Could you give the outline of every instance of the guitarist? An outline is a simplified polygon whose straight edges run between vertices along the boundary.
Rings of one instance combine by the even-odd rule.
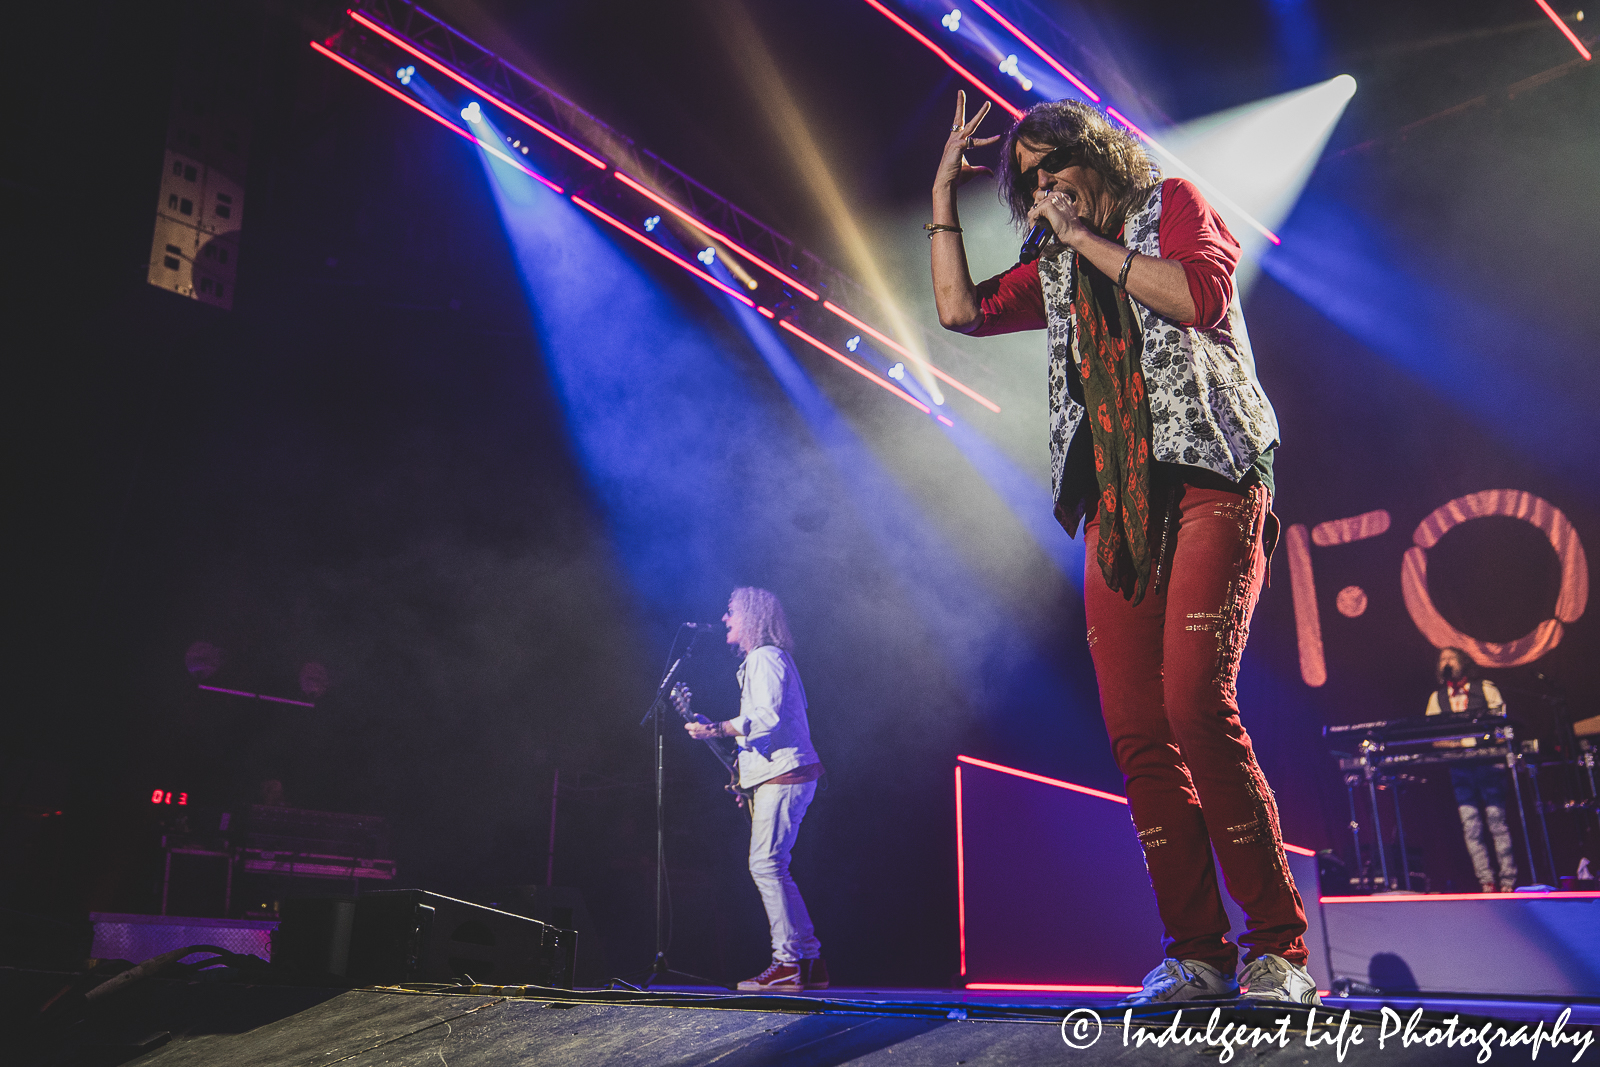
[[[732,736],[737,739],[739,786],[753,791],[749,869],[762,898],[771,929],[773,960],[765,972],[739,983],[739,990],[784,992],[828,988],[828,975],[809,914],[789,871],[791,852],[801,824],[824,770],[810,740],[805,692],[791,653],[793,641],[781,602],[770,590],[742,586],[734,590],[722,620],[727,629],[727,642],[744,656],[737,675],[742,695],[738,717],[721,722],[685,724],[689,735],[698,740]]]

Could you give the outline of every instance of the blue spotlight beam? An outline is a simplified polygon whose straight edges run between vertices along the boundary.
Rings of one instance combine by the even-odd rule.
[[[832,343],[842,343],[844,328],[793,300],[797,294],[837,309],[840,305],[883,322],[889,315],[865,287],[724,198],[408,0],[365,0],[347,11],[349,22],[317,50],[365,70],[363,76],[391,92],[382,74],[420,61],[565,149],[539,166],[560,184],[625,220],[638,213],[631,197],[667,205],[690,226],[701,226],[773,276],[772,288],[755,295],[769,316],[790,319],[809,333]],[[984,363],[956,345],[947,334],[918,327],[933,372],[976,403],[997,414],[1000,407],[939,369],[940,364],[969,376]],[[586,146],[603,146],[614,165],[606,171],[607,161]],[[460,133],[446,111],[442,123]],[[653,206],[640,219],[657,211]]]

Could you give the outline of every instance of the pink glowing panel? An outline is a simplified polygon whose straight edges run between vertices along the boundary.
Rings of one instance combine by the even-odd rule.
[[[958,762],[980,767],[1037,782],[1126,805],[1127,798],[1107,792],[1048,777],[964,755],[957,755]],[[1285,843],[1283,847],[1287,851],[1306,856],[1315,856],[1316,852],[1310,849]]]
[[[960,974],[964,976],[967,968],[966,957],[966,915],[965,880],[964,812],[962,794],[962,770],[958,763],[955,769],[956,828],[957,832],[958,916],[958,929],[960,956]]]
[[[1094,985],[1061,985],[1010,983],[967,983],[963,987],[968,990],[983,991],[1020,991],[1104,994],[1123,994],[1139,992],[1142,986]]]
[[[901,345],[863,321],[855,317],[830,301],[826,300],[822,303],[829,311],[848,322],[906,358],[926,368],[939,379],[995,413],[999,413],[1001,409],[991,401],[941,370],[912,353]]]
[[[1347,518],[1320,523],[1310,531],[1312,543],[1319,547],[1329,547],[1346,544],[1380,535],[1388,530],[1391,524],[1391,516],[1387,510],[1380,509]]]
[[[886,381],[851,359],[785,320],[779,320],[779,326],[801,338],[810,344],[869,380],[895,395],[925,414],[931,414],[931,409],[891,383]]]
[[[1546,0],[1536,0],[1537,4],[1552,21],[1586,61],[1592,60],[1592,55]]]
[[[490,143],[478,138],[469,131],[444,118],[405,94],[400,92],[381,79],[317,42],[312,40],[311,47],[316,51],[356,74],[389,94],[431,118],[453,132],[473,142],[486,151],[540,182],[558,194],[563,193],[562,187],[534,171]]]
[[[935,54],[948,66],[987,96],[1015,119],[1021,119],[1023,112],[1007,101],[955,60],[945,51],[903,19],[893,13],[878,0],[864,0],[871,6]]]
[[[1437,647],[1455,646],[1466,650],[1482,666],[1508,667],[1531,663],[1556,647],[1564,635],[1564,626],[1576,622],[1587,608],[1588,578],[1586,555],[1577,533],[1562,511],[1542,498],[1523,491],[1504,489],[1483,491],[1451,500],[1425,517],[1413,533],[1414,546],[1407,550],[1402,560],[1401,585],[1406,606],[1417,628]],[[1457,630],[1437,611],[1428,588],[1427,553],[1445,533],[1461,523],[1489,516],[1517,518],[1534,526],[1544,533],[1562,566],[1562,578],[1552,616],[1521,638],[1505,643],[1483,641]]]
[[[574,194],[571,201],[640,243],[645,245],[701,279],[751,308],[757,307],[753,300],[722,282],[656,242],[632,229],[626,224]]]
[[[613,175],[620,181],[678,217],[736,251],[742,256],[788,285],[814,300],[820,299],[818,294],[739,244],[646,187],[620,170],[615,170]]]
[[[1093,102],[1097,103],[1101,102],[1101,97],[1019,29],[983,0],[972,0],[975,4],[1082,92]]]
[[[355,21],[373,31],[403,50],[459,84],[479,94],[503,111],[602,170],[608,166],[605,161],[498,98],[490,91],[455,72],[436,59],[421,51],[391,31],[356,10],[348,10],[347,14]]]
[[[1310,551],[1310,537],[1304,524],[1293,524],[1284,532],[1284,549],[1288,559],[1302,679],[1310,687],[1320,687],[1327,682],[1327,671],[1316,596],[1314,574]]]

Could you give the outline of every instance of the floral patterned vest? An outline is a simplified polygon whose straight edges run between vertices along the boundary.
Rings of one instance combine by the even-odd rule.
[[[1279,441],[1279,426],[1273,409],[1256,376],[1253,356],[1237,292],[1222,323],[1212,330],[1177,325],[1133,300],[1143,340],[1141,358],[1149,399],[1155,460],[1205,468],[1236,482],[1243,479],[1257,459]],[[1076,254],[1065,252],[1039,259],[1039,271],[1048,321],[1050,418],[1053,499],[1060,501],[1066,460],[1085,408],[1071,397],[1068,387],[1068,360],[1079,363],[1072,296]],[[1156,186],[1145,203],[1131,212],[1125,227],[1126,247],[1147,256],[1160,257],[1161,185]],[[1082,501],[1067,501],[1056,512],[1071,533],[1082,518]]]

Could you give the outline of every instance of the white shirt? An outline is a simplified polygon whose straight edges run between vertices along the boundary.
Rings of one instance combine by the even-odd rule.
[[[733,722],[738,733],[740,785],[749,788],[819,760],[810,740],[805,692],[792,657],[778,646],[766,645],[750,650],[737,672],[741,691],[740,714]]]

